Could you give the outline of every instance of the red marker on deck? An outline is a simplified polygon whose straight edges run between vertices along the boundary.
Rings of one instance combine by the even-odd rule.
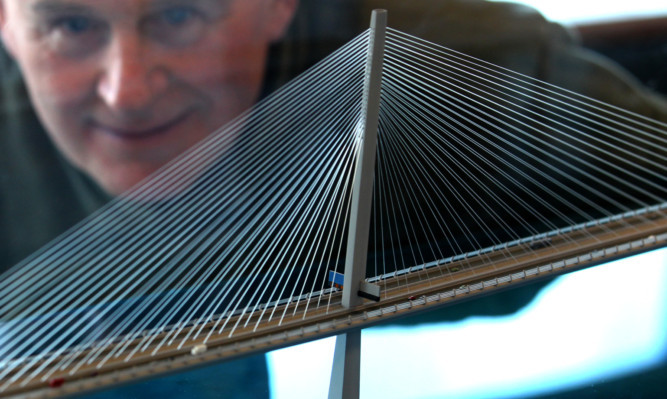
[[[57,377],[59,378],[54,378],[49,381],[49,385],[51,388],[55,388],[59,387],[63,385],[65,381],[65,379],[61,377]]]

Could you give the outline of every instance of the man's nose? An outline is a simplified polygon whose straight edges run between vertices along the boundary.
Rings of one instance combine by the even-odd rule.
[[[149,47],[144,44],[139,36],[130,33],[116,35],[103,58],[102,74],[97,85],[98,95],[109,108],[120,112],[141,110],[149,106],[164,90],[168,82],[167,71]]]

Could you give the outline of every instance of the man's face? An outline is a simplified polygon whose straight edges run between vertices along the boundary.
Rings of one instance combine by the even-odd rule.
[[[293,13],[296,0],[3,0],[2,5],[2,33],[5,44],[20,66],[35,108],[55,144],[73,164],[91,176],[109,193],[120,194],[256,102],[262,81],[268,45],[281,36]]]

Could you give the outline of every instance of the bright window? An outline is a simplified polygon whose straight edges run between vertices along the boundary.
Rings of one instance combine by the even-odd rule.
[[[547,18],[551,20],[566,24],[574,24],[586,22],[598,22],[623,19],[658,16],[667,16],[667,2],[663,0],[606,1],[556,0],[514,0],[518,3],[522,3],[533,7],[537,9]]]

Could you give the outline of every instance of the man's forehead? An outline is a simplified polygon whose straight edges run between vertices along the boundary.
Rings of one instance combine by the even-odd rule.
[[[133,12],[142,11],[167,7],[171,5],[190,5],[194,6],[211,5],[221,5],[230,3],[235,0],[127,0],[3,0],[18,4],[25,10],[41,13],[69,11],[76,12],[97,11]]]

